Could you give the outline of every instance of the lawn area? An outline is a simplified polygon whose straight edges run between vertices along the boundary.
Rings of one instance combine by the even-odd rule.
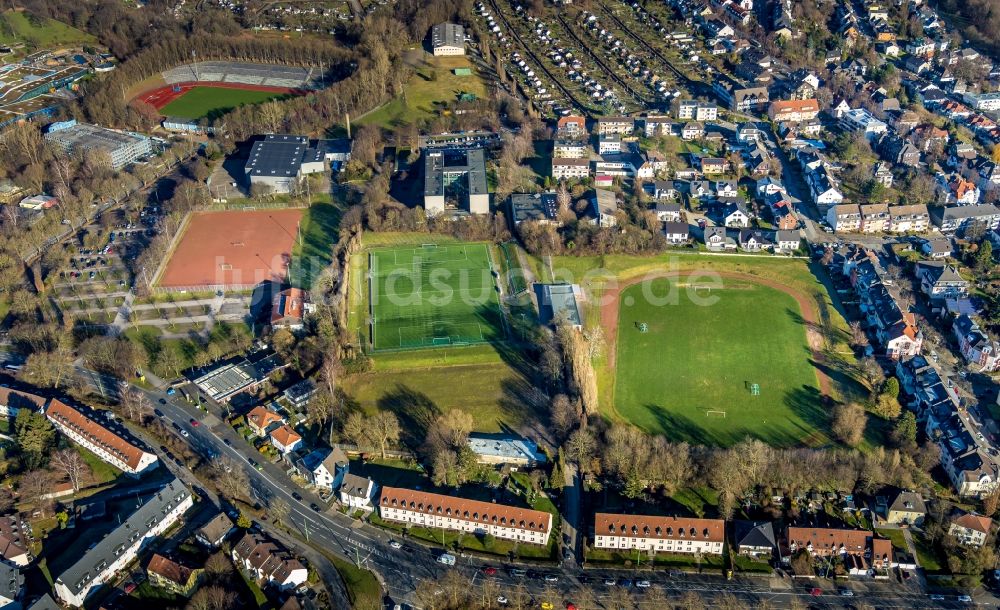
[[[360,125],[377,125],[387,129],[393,129],[399,126],[421,122],[435,117],[441,105],[458,101],[460,95],[464,93],[472,94],[481,99],[486,95],[486,87],[476,68],[467,57],[434,57],[424,54],[422,58],[416,61],[416,71],[402,89],[406,92],[385,105],[358,119],[356,123]],[[457,68],[470,68],[473,74],[465,76],[458,76],[452,71]]]
[[[930,542],[917,532],[911,533],[916,551],[919,564],[927,573],[938,573],[944,570],[937,554]]]
[[[825,272],[802,260],[773,257],[707,256],[696,253],[671,252],[655,256],[613,255],[586,257],[561,256],[552,258],[552,272],[535,257],[528,260],[543,281],[564,281],[580,284],[589,298],[583,309],[586,327],[600,324],[602,300],[608,290],[617,288],[621,282],[639,278],[647,274],[706,272],[717,271],[750,275],[777,282],[809,299],[817,311],[826,354],[825,371],[831,380],[831,398],[836,401],[861,399],[867,394],[856,378],[855,360],[850,348],[848,326],[839,300],[827,290]],[[624,419],[623,413],[615,408],[616,371],[625,371],[621,361],[610,367],[607,349],[594,360],[603,414],[610,419]],[[722,406],[727,412],[726,420],[715,422],[715,431],[705,434],[697,428],[680,431],[680,436],[714,436],[723,422],[731,424],[729,411],[735,412],[736,404]],[[767,370],[761,381],[762,398],[776,389],[770,379],[774,372]],[[709,342],[697,343],[698,351],[725,350],[733,343],[729,339],[712,349]],[[814,376],[803,380],[802,394],[813,392],[816,382]],[[786,300],[777,317],[791,320],[796,310],[789,311]],[[750,282],[727,280],[722,285],[735,288]],[[794,344],[805,350],[804,334],[794,337]],[[750,397],[748,391],[737,404],[744,408]],[[686,361],[689,355],[685,354],[685,360],[671,367],[690,368]],[[799,413],[800,421],[810,422],[809,413]],[[825,434],[818,434],[812,441],[825,442]],[[660,404],[667,398],[659,395],[653,405]],[[655,420],[647,410],[646,425]],[[661,371],[657,370],[651,382],[656,384]],[[741,337],[735,343],[743,345],[750,343]],[[736,433],[724,433],[723,437],[736,438]],[[678,372],[667,370],[664,374],[678,376]],[[808,353],[800,352],[803,362],[808,358]],[[786,412],[793,411],[790,405],[783,405]],[[622,334],[635,329],[621,328]],[[813,396],[813,403],[819,403],[818,396]],[[826,416],[818,417],[825,424]],[[737,312],[741,318],[746,312]],[[647,324],[657,320],[646,320]]]
[[[164,106],[160,111],[162,115],[170,117],[178,117],[197,120],[204,118],[211,120],[218,118],[239,106],[251,104],[257,104],[274,99],[287,97],[289,94],[272,91],[256,91],[223,87],[197,86],[186,93]]]
[[[74,444],[73,446],[90,468],[93,474],[94,482],[98,485],[114,481],[122,474],[122,471],[103,461],[95,454],[81,446]]]
[[[290,283],[309,289],[322,272],[332,261],[332,247],[337,242],[339,223],[343,210],[337,203],[320,202],[314,204],[305,211],[300,226],[300,239],[296,242],[292,256],[292,263],[289,269]]]
[[[907,548],[903,532],[899,529],[881,529],[876,530],[879,535],[890,540],[894,548],[901,549],[905,551]]]
[[[489,342],[503,339],[506,335],[502,313],[500,309],[488,245],[480,243],[458,243],[454,244],[425,244],[376,249],[370,252],[371,297],[375,322],[372,342],[375,349],[406,349]]]
[[[585,557],[587,563],[627,565],[638,567],[647,566],[651,563],[657,567],[663,567],[685,569],[696,569],[698,564],[693,554],[656,553],[651,560],[648,553],[640,551],[623,552],[605,549],[595,549],[588,545],[584,545]],[[702,570],[722,570],[724,559],[722,555],[703,555],[700,565]]]
[[[331,561],[343,580],[351,603],[356,608],[381,608],[381,587],[373,573],[367,570],[357,568],[355,565],[336,557],[329,553],[324,552],[325,556]]]
[[[797,445],[808,439],[809,444],[824,443],[827,415],[819,402],[819,392],[799,308],[794,298],[775,289],[749,283],[727,282],[727,288],[710,291],[716,303],[709,305],[697,303],[682,293],[675,304],[653,304],[643,292],[661,295],[677,287],[677,279],[656,279],[647,284],[636,284],[623,292],[619,319],[617,381],[614,406],[621,416],[651,433],[669,433],[672,439],[711,445],[731,445],[750,435],[777,446]],[[751,396],[751,384],[760,384],[760,395]],[[640,332],[639,324],[647,324],[647,332]]]
[[[451,550],[457,545],[459,549],[505,557],[514,551],[519,558],[544,559],[555,559],[558,542],[558,518],[554,518],[552,532],[548,545],[518,544],[511,540],[499,539],[484,542],[485,539],[469,533],[425,527],[416,527],[404,528],[402,523],[384,521],[374,514],[369,517],[371,524],[402,534],[405,530],[407,537],[430,543]]]
[[[23,42],[36,48],[66,45],[72,45],[92,43],[96,41],[93,36],[64,23],[43,17],[36,17],[22,10],[6,10],[0,16],[0,44],[12,44]]]

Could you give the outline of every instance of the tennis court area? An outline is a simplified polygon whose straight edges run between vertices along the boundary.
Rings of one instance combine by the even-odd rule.
[[[408,349],[481,343],[506,338],[505,323],[499,303],[498,290],[488,247],[481,243],[432,244],[372,250],[369,254],[369,270],[371,338],[374,350]]]

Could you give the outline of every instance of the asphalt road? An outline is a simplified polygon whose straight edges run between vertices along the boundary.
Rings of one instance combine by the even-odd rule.
[[[606,600],[612,588],[604,584],[605,579],[645,579],[674,599],[692,590],[709,600],[728,593],[754,605],[767,600],[773,607],[788,607],[794,604],[818,608],[850,608],[865,603],[881,609],[952,608],[970,608],[952,596],[943,601],[935,601],[912,588],[892,582],[855,581],[835,585],[829,581],[792,581],[788,578],[736,576],[731,582],[716,574],[696,574],[655,570],[580,569],[574,561],[545,566],[514,565],[500,559],[486,560],[459,556],[455,566],[445,566],[434,561],[441,551],[411,540],[403,541],[406,550],[393,549],[389,544],[393,538],[377,528],[362,524],[336,511],[318,512],[311,505],[327,508],[318,497],[295,485],[278,464],[261,462],[259,455],[225,423],[193,426],[189,421],[193,418],[200,422],[206,413],[183,401],[179,395],[169,396],[161,392],[143,390],[170,426],[175,423],[189,434],[185,439],[201,455],[217,455],[231,459],[247,471],[254,496],[264,505],[269,498],[282,498],[290,508],[288,522],[313,545],[376,572],[393,602],[420,605],[414,594],[419,581],[441,577],[448,570],[456,571],[478,590],[486,578],[494,579],[500,594],[510,595],[510,591],[520,585],[540,604],[544,590],[555,591],[560,599],[549,600],[557,606],[571,600],[581,587],[591,587],[598,600]],[[82,370],[88,382],[110,391],[118,383],[99,374]],[[651,608],[651,604],[642,604],[643,590],[633,587],[638,607]],[[838,586],[851,588],[856,595],[845,598],[838,593]],[[529,575],[519,577],[509,573],[515,567],[529,569]],[[497,574],[488,578],[483,573],[483,567],[497,567]],[[557,576],[557,582],[550,583],[543,580],[546,575]],[[260,464],[260,471],[249,464],[249,458]],[[817,597],[811,593],[815,587],[823,591]]]

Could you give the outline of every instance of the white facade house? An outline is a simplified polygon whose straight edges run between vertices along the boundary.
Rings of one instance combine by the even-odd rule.
[[[66,605],[82,607],[89,594],[104,583],[113,581],[116,574],[134,561],[147,542],[163,533],[176,522],[193,504],[192,493],[176,478],[140,504],[138,508],[115,529],[98,542],[56,579],[54,588],[56,596]]]
[[[345,475],[338,491],[341,504],[345,507],[352,509],[372,510],[374,506],[376,485],[371,479],[347,473],[349,474]]]
[[[303,444],[303,438],[289,426],[285,424],[271,431],[269,435],[271,443],[282,455],[286,455],[301,448]]]
[[[157,456],[136,446],[79,410],[53,398],[44,412],[55,428],[74,442],[86,448],[106,462],[130,475],[137,476],[156,467],[158,460]]]
[[[382,487],[378,504],[379,516],[384,520],[408,523],[419,526],[461,531],[476,534],[487,534],[499,538],[540,545],[547,545],[552,526],[552,515],[547,512],[508,506],[401,488]]]
[[[560,179],[574,179],[585,178],[589,176],[591,163],[588,159],[578,158],[557,158],[552,158],[552,167],[551,174],[553,178]]]
[[[697,553],[718,555],[722,554],[725,537],[725,521],[717,519],[707,519],[598,513],[595,515],[594,538],[594,547],[604,549],[634,549],[670,553]]]
[[[684,100],[679,103],[677,115],[677,119],[705,122],[716,121],[718,118],[718,106],[710,103],[700,102],[693,100]]]
[[[320,489],[332,492],[338,488],[349,470],[349,462],[345,453],[339,448],[331,449],[318,449],[303,457],[297,464],[298,470],[315,486]]]
[[[0,416],[16,417],[21,408],[28,408],[34,410],[42,409],[46,403],[46,399],[37,395],[4,387],[0,387]]]
[[[259,534],[247,532],[232,549],[232,558],[240,569],[251,574],[257,582],[272,585],[281,590],[288,590],[296,588],[308,580],[308,570],[288,550],[277,543]]]
[[[869,111],[863,108],[856,108],[845,112],[840,118],[841,127],[849,131],[862,131],[867,138],[872,139],[887,132],[888,128],[887,124],[873,116]]]

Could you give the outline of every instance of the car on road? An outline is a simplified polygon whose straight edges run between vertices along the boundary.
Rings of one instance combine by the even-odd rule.
[[[436,561],[439,563],[452,566],[455,565],[456,560],[455,556],[448,553],[443,553],[437,557]]]
[[[554,606],[551,602],[545,601],[543,602],[542,602],[540,606],[542,610],[554,610]]]
[[[495,576],[497,573],[497,569],[491,566],[487,566],[482,569],[482,572],[487,576]]]
[[[559,581],[559,577],[553,574],[549,574],[544,576],[544,581],[548,583],[555,583]]]
[[[158,404],[164,405],[167,403],[166,399],[162,398],[160,398],[158,402],[160,403]]]
[[[168,388],[165,393],[166,395],[171,396],[175,394],[176,392],[175,388],[171,387],[172,388]]]
[[[193,427],[197,427],[200,426],[200,422],[197,420],[193,418],[190,419],[190,423]]]
[[[158,417],[162,417],[164,416],[163,412],[158,409],[154,409],[154,414]]]
[[[973,601],[972,597],[969,595],[965,594],[957,596],[957,599],[959,602],[970,603]]]
[[[392,540],[389,542],[389,546],[394,549],[398,550],[402,548],[402,545],[398,541]]]
[[[630,588],[633,584],[631,580],[629,579],[623,579],[620,583],[621,586],[625,588]]]
[[[302,496],[297,492],[293,492],[291,495],[296,501],[300,501],[302,500]]]
[[[811,589],[810,594],[815,597],[821,596],[822,595],[822,591],[819,587],[815,587]]]
[[[518,568],[510,569],[510,575],[514,577],[523,577],[527,575],[526,570]]]
[[[852,597],[855,595],[853,591],[853,590],[846,588],[841,588],[839,591],[839,595],[845,597]]]
[[[646,580],[640,580],[635,583],[636,588],[643,588],[643,589],[652,587],[650,581]]]
[[[316,512],[321,512],[321,508],[315,503],[311,503],[310,506],[311,509]]]
[[[604,579],[603,584],[606,586],[615,586],[617,585],[617,581],[615,579],[611,578],[606,578],[608,579]]]
[[[180,433],[184,438],[188,438],[190,436],[186,429],[182,429],[181,428]]]
[[[928,598],[932,601],[944,601],[945,599],[944,595],[938,594],[930,594]]]
[[[224,438],[226,439],[223,439],[224,444],[228,446],[232,446],[232,442],[228,438]]]

